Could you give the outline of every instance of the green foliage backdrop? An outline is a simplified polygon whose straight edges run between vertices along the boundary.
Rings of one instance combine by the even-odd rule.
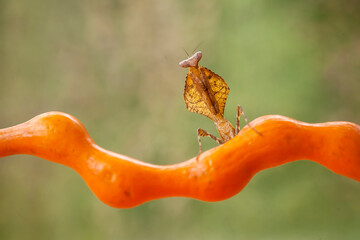
[[[191,158],[197,154],[196,129],[200,127],[215,132],[212,122],[204,117],[186,111],[183,100],[183,90],[186,71],[178,67],[178,62],[186,57],[182,47],[191,52],[200,42],[203,53],[202,64],[222,76],[231,88],[225,115],[234,123],[236,105],[241,104],[250,119],[267,114],[280,114],[310,122],[342,120],[360,123],[360,5],[359,1],[316,0],[226,1],[184,0],[118,1],[0,0],[0,128],[15,125],[43,112],[57,110],[72,114],[83,122],[90,134],[100,146],[153,164],[172,164]],[[360,183],[339,176],[312,162],[300,161],[264,171],[257,175],[240,194],[224,202],[208,203],[190,199],[175,198],[153,201],[132,209],[114,209],[103,204],[90,191],[82,179],[71,169],[35,157],[18,155],[0,159],[0,239],[242,239],[358,239],[360,235]],[[216,146],[209,140],[204,140],[204,148]]]

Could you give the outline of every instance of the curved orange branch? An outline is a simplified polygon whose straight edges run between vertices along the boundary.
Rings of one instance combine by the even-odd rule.
[[[234,138],[222,145],[212,149],[202,154],[197,162],[195,158],[181,163],[167,166],[160,166],[149,164],[118,154],[105,150],[94,143],[81,123],[75,118],[67,114],[56,112],[50,112],[39,115],[27,122],[15,126],[0,130],[0,157],[16,154],[29,154],[71,167],[81,175],[95,195],[105,203],[114,207],[127,208],[135,206],[154,199],[176,196],[190,197],[206,201],[218,201],[229,198],[241,191],[254,175],[262,170],[300,159],[307,159],[317,162],[335,172],[353,179],[360,181],[360,126],[350,122],[333,122],[317,124],[310,124],[301,122],[282,116],[263,116],[253,121],[251,125],[261,132],[262,136],[246,127]]]

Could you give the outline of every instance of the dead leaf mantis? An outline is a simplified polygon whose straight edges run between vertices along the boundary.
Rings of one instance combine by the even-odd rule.
[[[237,106],[236,125],[236,130],[228,120],[224,118],[224,111],[226,102],[230,89],[224,80],[218,75],[206,68],[198,65],[198,64],[202,57],[202,53],[199,51],[187,59],[180,62],[179,65],[184,68],[189,68],[185,84],[184,97],[185,103],[188,111],[198,113],[211,119],[214,123],[221,137],[219,138],[208,132],[200,128],[197,129],[197,133],[199,146],[199,155],[202,151],[201,137],[209,137],[220,144],[222,144],[231,139],[240,132],[240,118],[243,114],[246,124],[256,132],[261,135],[255,128],[251,127],[243,110],[240,105]]]

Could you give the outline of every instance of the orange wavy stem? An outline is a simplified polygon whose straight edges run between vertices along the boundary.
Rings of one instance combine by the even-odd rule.
[[[253,121],[251,125],[261,132],[261,136],[246,126],[235,138],[222,145],[212,149],[202,154],[197,162],[194,158],[181,163],[167,166],[159,166],[146,163],[104,149],[95,144],[88,134],[84,126],[75,118],[68,114],[57,112],[48,112],[40,115],[22,124],[0,130],[0,157],[16,154],[28,154],[71,167],[81,175],[95,195],[105,203],[113,207],[126,208],[133,207],[150,200],[167,197],[180,196],[193,198],[205,201],[218,201],[226,199],[236,194],[243,189],[253,176],[259,171],[297,160],[306,159],[314,161],[341,175],[360,181],[360,126],[350,122],[334,122],[315,124],[304,123],[286,117],[274,115],[261,117]]]

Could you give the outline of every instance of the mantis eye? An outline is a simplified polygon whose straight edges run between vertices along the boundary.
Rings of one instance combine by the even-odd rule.
[[[191,67],[197,67],[200,60],[201,60],[202,56],[202,55],[201,51],[196,52],[193,56],[192,56],[187,59],[182,61],[179,63],[180,67],[186,68]]]

